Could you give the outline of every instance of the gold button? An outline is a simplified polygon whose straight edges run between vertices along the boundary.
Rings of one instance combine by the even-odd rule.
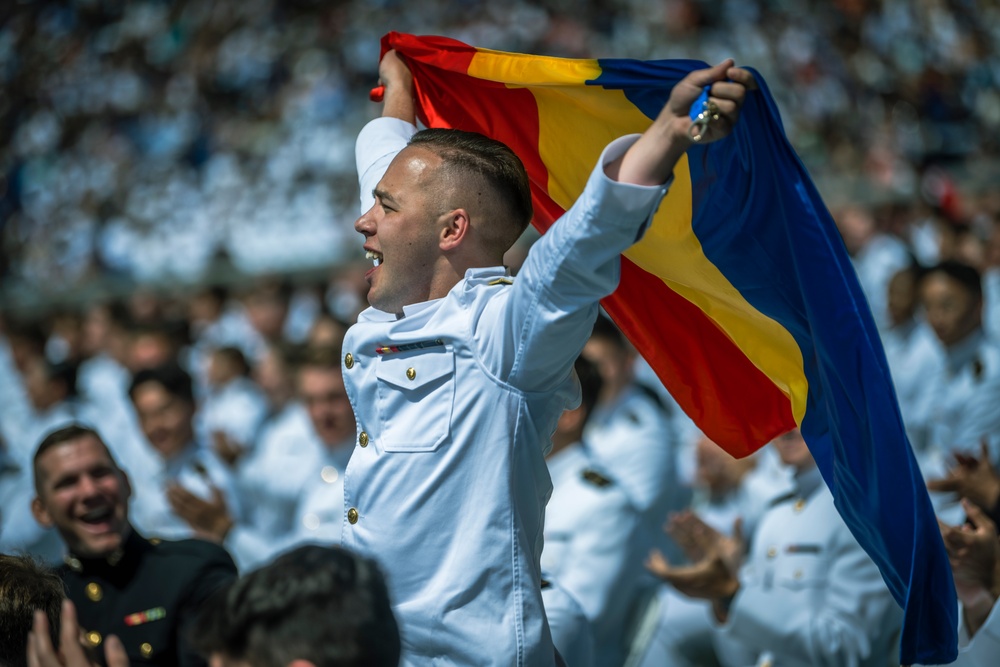
[[[347,517],[350,524],[356,524],[358,520],[359,516],[357,510],[354,508],[350,508],[347,513]]]
[[[143,658],[148,658],[151,656],[153,651],[152,646],[148,643],[143,642],[140,646],[140,652]]]
[[[91,631],[86,634],[86,638],[90,645],[95,647],[99,645],[102,641],[102,637],[100,633],[96,631]]]
[[[772,546],[768,548],[767,553],[768,558],[773,558],[777,555],[777,551],[776,547]]]
[[[352,368],[354,364],[354,356],[350,353],[346,353],[344,360],[345,366],[348,370]]]
[[[97,602],[101,600],[103,596],[103,592],[100,586],[95,581],[87,584],[85,591],[87,598],[93,602]]]
[[[803,574],[802,570],[796,570],[793,575],[796,580],[801,579],[803,575]]]
[[[415,368],[411,367],[406,370],[406,377],[411,381],[415,379],[416,373]]]
[[[148,541],[154,546],[158,546],[163,541],[159,538],[152,538]]]
[[[368,434],[363,430],[359,435],[358,441],[361,447],[366,447],[369,442],[369,438]]]
[[[806,503],[805,499],[800,499],[795,502],[793,510],[797,513],[802,512],[805,507]]]

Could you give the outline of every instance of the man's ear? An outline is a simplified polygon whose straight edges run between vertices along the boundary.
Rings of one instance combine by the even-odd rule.
[[[439,235],[439,246],[442,251],[449,251],[458,248],[470,233],[471,228],[470,217],[466,209],[458,208],[443,214],[439,220],[441,224]]]
[[[32,515],[39,524],[46,528],[50,528],[53,526],[53,522],[47,509],[40,499],[37,496],[32,499],[31,506]]]

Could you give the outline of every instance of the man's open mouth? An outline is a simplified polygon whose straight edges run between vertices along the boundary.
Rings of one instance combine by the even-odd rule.
[[[80,515],[79,519],[84,523],[95,526],[104,524],[108,522],[112,519],[114,512],[111,506],[107,507],[96,508]]]
[[[383,261],[383,256],[381,253],[371,250],[366,250],[366,258],[373,260],[374,267],[378,267]]]

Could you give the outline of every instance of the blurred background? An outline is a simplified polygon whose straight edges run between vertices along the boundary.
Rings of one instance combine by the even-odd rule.
[[[366,96],[376,81],[380,36],[389,30],[447,35],[477,46],[571,57],[694,58],[715,62],[728,55],[761,71],[778,100],[787,133],[840,223],[896,237],[924,264],[954,252],[983,269],[1000,195],[1000,2],[981,0],[630,0],[469,2],[465,0],[381,1],[241,0],[6,0],[0,13],[0,306],[5,317],[36,319],[126,297],[134,308],[174,306],[203,288],[229,288],[238,297],[258,278],[291,280],[305,314],[325,308],[349,323],[362,303],[350,263],[362,255],[352,224],[357,212],[352,140],[364,122],[378,112]]]

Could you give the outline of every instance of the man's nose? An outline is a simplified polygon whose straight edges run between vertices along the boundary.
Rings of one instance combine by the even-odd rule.
[[[375,228],[374,221],[374,213],[377,206],[377,202],[367,211],[358,218],[354,224],[354,227],[356,231],[365,235],[366,236],[373,236]]]
[[[79,482],[79,492],[85,497],[95,496],[99,494],[98,486],[95,479],[89,475],[81,475]]]

